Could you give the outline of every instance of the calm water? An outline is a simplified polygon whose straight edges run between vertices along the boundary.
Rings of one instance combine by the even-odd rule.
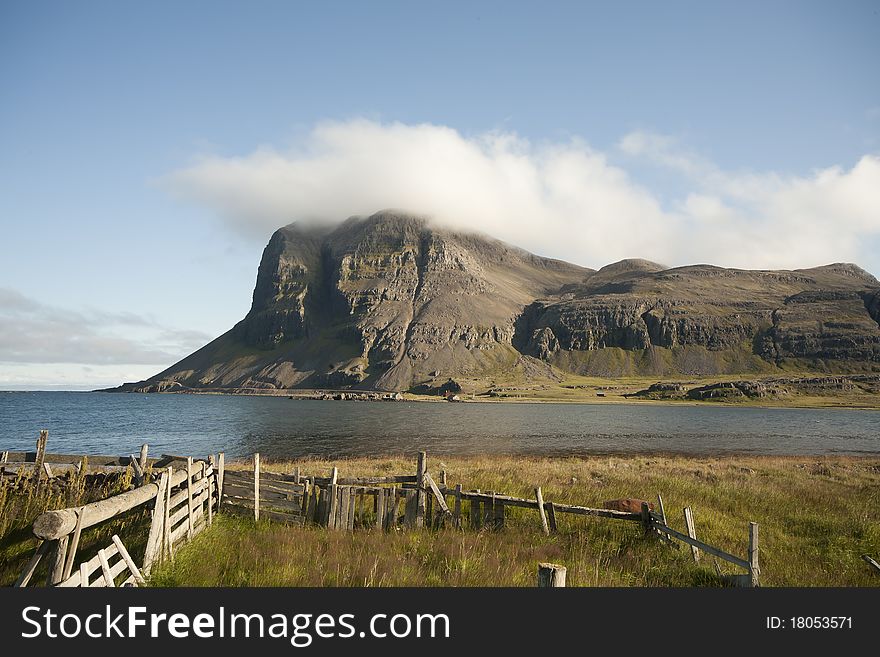
[[[294,400],[270,397],[111,394],[103,393],[35,392],[27,393],[0,393],[0,449],[32,450],[40,428],[50,430],[49,452],[71,453],[129,454],[148,441],[152,454],[169,453],[202,455],[223,450],[232,457],[258,452],[268,457],[281,457],[401,454],[425,449],[434,454],[577,454],[657,451],[699,454],[725,453],[798,454],[880,454],[880,412],[859,410],[818,410],[629,405],[383,403]]]

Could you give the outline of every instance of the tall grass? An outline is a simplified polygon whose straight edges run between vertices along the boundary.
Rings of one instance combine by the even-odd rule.
[[[81,506],[130,489],[133,474],[130,468],[120,474],[86,474],[87,461],[79,472],[72,472],[45,482],[38,488],[29,473],[19,472],[16,477],[0,477],[0,587],[13,584],[33,554],[39,542],[32,533],[32,524],[39,515],[48,510]],[[145,526],[150,514],[145,506],[131,512],[95,527],[84,530],[80,540],[79,554],[91,556],[100,548],[109,544],[114,533],[119,534],[133,555],[146,543]],[[39,584],[46,580],[50,559],[44,557],[30,584]]]
[[[880,579],[860,558],[861,553],[880,555],[880,458],[717,457],[618,456],[583,458],[451,457],[430,464],[433,473],[446,468],[450,483],[531,498],[534,486],[541,485],[546,501],[601,506],[604,500],[622,497],[653,499],[661,492],[670,525],[683,531],[682,506],[693,507],[698,538],[739,556],[746,556],[749,520],[760,523],[762,586],[878,586]],[[151,583],[164,586],[532,586],[539,560],[567,565],[569,586],[721,586],[721,574],[743,572],[706,554],[696,565],[686,545],[676,550],[653,538],[645,538],[638,523],[558,514],[559,533],[544,537],[536,511],[510,508],[503,531],[482,530],[334,531],[316,527],[299,528],[222,516],[215,525],[178,551],[174,562],[158,568]],[[413,460],[401,458],[355,459],[332,463],[318,460],[297,463],[305,473],[323,474],[338,464],[341,476],[414,472]],[[291,471],[293,464],[267,464],[267,470]]]

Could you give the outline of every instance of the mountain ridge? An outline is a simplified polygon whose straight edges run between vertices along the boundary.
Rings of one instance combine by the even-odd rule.
[[[427,218],[385,210],[367,217],[352,217],[336,227],[305,227],[294,223],[276,230],[265,248],[260,262],[250,311],[231,330],[152,378],[117,388],[131,391],[327,388],[352,388],[398,391],[429,387],[450,378],[477,380],[503,374],[514,379],[559,381],[566,373],[603,376],[778,373],[794,367],[814,371],[880,371],[880,281],[854,264],[840,263],[798,270],[741,270],[702,264],[670,268],[642,259],[625,259],[596,270],[536,255],[488,236],[433,226]]]

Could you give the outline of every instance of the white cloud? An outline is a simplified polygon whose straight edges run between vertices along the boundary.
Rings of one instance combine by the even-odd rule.
[[[236,229],[263,241],[277,227],[295,220],[337,221],[385,208],[399,208],[430,216],[452,227],[480,230],[538,253],[596,267],[624,257],[643,257],[674,265],[704,261],[727,266],[771,268],[806,267],[838,261],[855,261],[876,272],[880,264],[869,243],[880,236],[880,159],[868,154],[850,169],[830,167],[802,177],[771,172],[726,172],[706,159],[682,149],[672,137],[639,132],[625,136],[611,157],[576,139],[559,143],[532,143],[506,131],[467,137],[446,126],[355,121],[319,123],[304,140],[283,151],[266,147],[240,157],[207,156],[164,179],[169,188],[179,196],[209,207]],[[613,155],[662,167],[680,177],[691,191],[666,204],[611,159]]]
[[[141,365],[148,365],[155,372],[157,367],[169,365],[207,342],[211,337],[198,331],[167,329],[149,318],[132,313],[111,313],[92,310],[83,312],[42,304],[9,288],[0,288],[0,385],[15,383],[23,376],[20,363],[31,367],[35,364],[51,365],[70,364],[104,366],[117,373]],[[80,368],[63,368],[59,371],[78,372]]]

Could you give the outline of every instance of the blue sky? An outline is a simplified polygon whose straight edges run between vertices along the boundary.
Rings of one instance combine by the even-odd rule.
[[[791,267],[851,259],[880,276],[880,163],[880,8],[875,2],[575,3],[5,2],[0,4],[0,222],[0,388],[108,385],[153,374],[232,325],[247,312],[261,249],[276,226],[300,218],[339,219],[388,207],[405,207],[485,230],[534,251],[596,267],[628,254],[677,265],[704,260],[730,266]],[[570,240],[571,233],[592,234],[592,240]],[[454,174],[468,171],[471,188]]]

